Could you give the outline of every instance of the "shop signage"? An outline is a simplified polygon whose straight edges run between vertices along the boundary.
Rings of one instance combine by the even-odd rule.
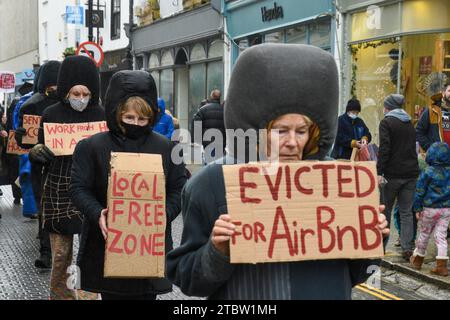
[[[275,2],[273,8],[269,9],[266,7],[262,7],[261,9],[262,17],[262,21],[265,22],[269,22],[273,20],[276,20],[284,18],[283,6],[278,6],[276,2]]]

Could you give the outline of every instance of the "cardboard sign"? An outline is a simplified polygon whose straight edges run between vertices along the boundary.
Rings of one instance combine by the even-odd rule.
[[[28,154],[29,152],[29,150],[22,149],[17,143],[15,136],[15,131],[11,130],[12,131],[9,131],[8,141],[7,150],[7,154],[18,155]]]
[[[225,180],[228,211],[237,229],[230,243],[231,263],[253,263],[286,262],[308,260],[376,258],[383,256],[383,243],[381,231],[377,230],[379,206],[379,194],[377,182],[376,166],[374,162],[306,162],[271,164],[261,163],[223,167]]]
[[[58,123],[60,124],[50,123],[44,123],[44,131],[45,145],[57,156],[64,156],[73,155],[76,145],[82,140],[90,137],[98,133],[109,131],[106,121],[101,122],[79,123],[68,124]]]
[[[166,227],[165,180],[161,155],[112,153],[111,160],[111,170],[108,191],[108,237],[105,254],[104,277],[109,278],[165,278],[165,235]]]
[[[38,142],[38,137],[41,119],[41,117],[39,116],[25,115],[23,117],[23,127],[26,131],[27,135],[22,138],[22,143],[25,144],[36,145]]]

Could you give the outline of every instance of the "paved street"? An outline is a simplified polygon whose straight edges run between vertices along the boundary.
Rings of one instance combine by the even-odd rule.
[[[3,217],[0,221],[0,300],[27,300],[31,299],[44,300],[48,297],[49,272],[40,272],[33,265],[38,251],[37,228],[37,221],[23,218],[21,214],[21,207],[13,205],[13,199],[9,188],[1,187],[5,194],[0,199],[0,211]],[[384,270],[381,283],[378,289],[365,285],[357,287],[354,291],[353,298],[357,300],[391,300],[450,299],[450,292],[446,290],[440,290],[434,286],[426,284],[394,271]],[[182,230],[182,221],[180,216],[172,225],[175,245],[179,246]],[[172,293],[159,297],[162,300],[181,300],[194,299],[185,296],[176,288]]]

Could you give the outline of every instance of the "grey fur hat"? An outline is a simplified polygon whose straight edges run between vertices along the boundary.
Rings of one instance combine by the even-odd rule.
[[[332,55],[317,47],[306,45],[282,44],[263,44],[249,48],[239,57],[232,74],[225,106],[225,121],[226,129],[241,129],[245,131],[249,129],[267,129],[271,121],[275,120],[283,115],[293,113],[305,115],[318,125],[320,131],[319,150],[316,157],[321,160],[326,156],[333,144],[336,135],[338,115],[339,87],[338,73],[336,63]]]

